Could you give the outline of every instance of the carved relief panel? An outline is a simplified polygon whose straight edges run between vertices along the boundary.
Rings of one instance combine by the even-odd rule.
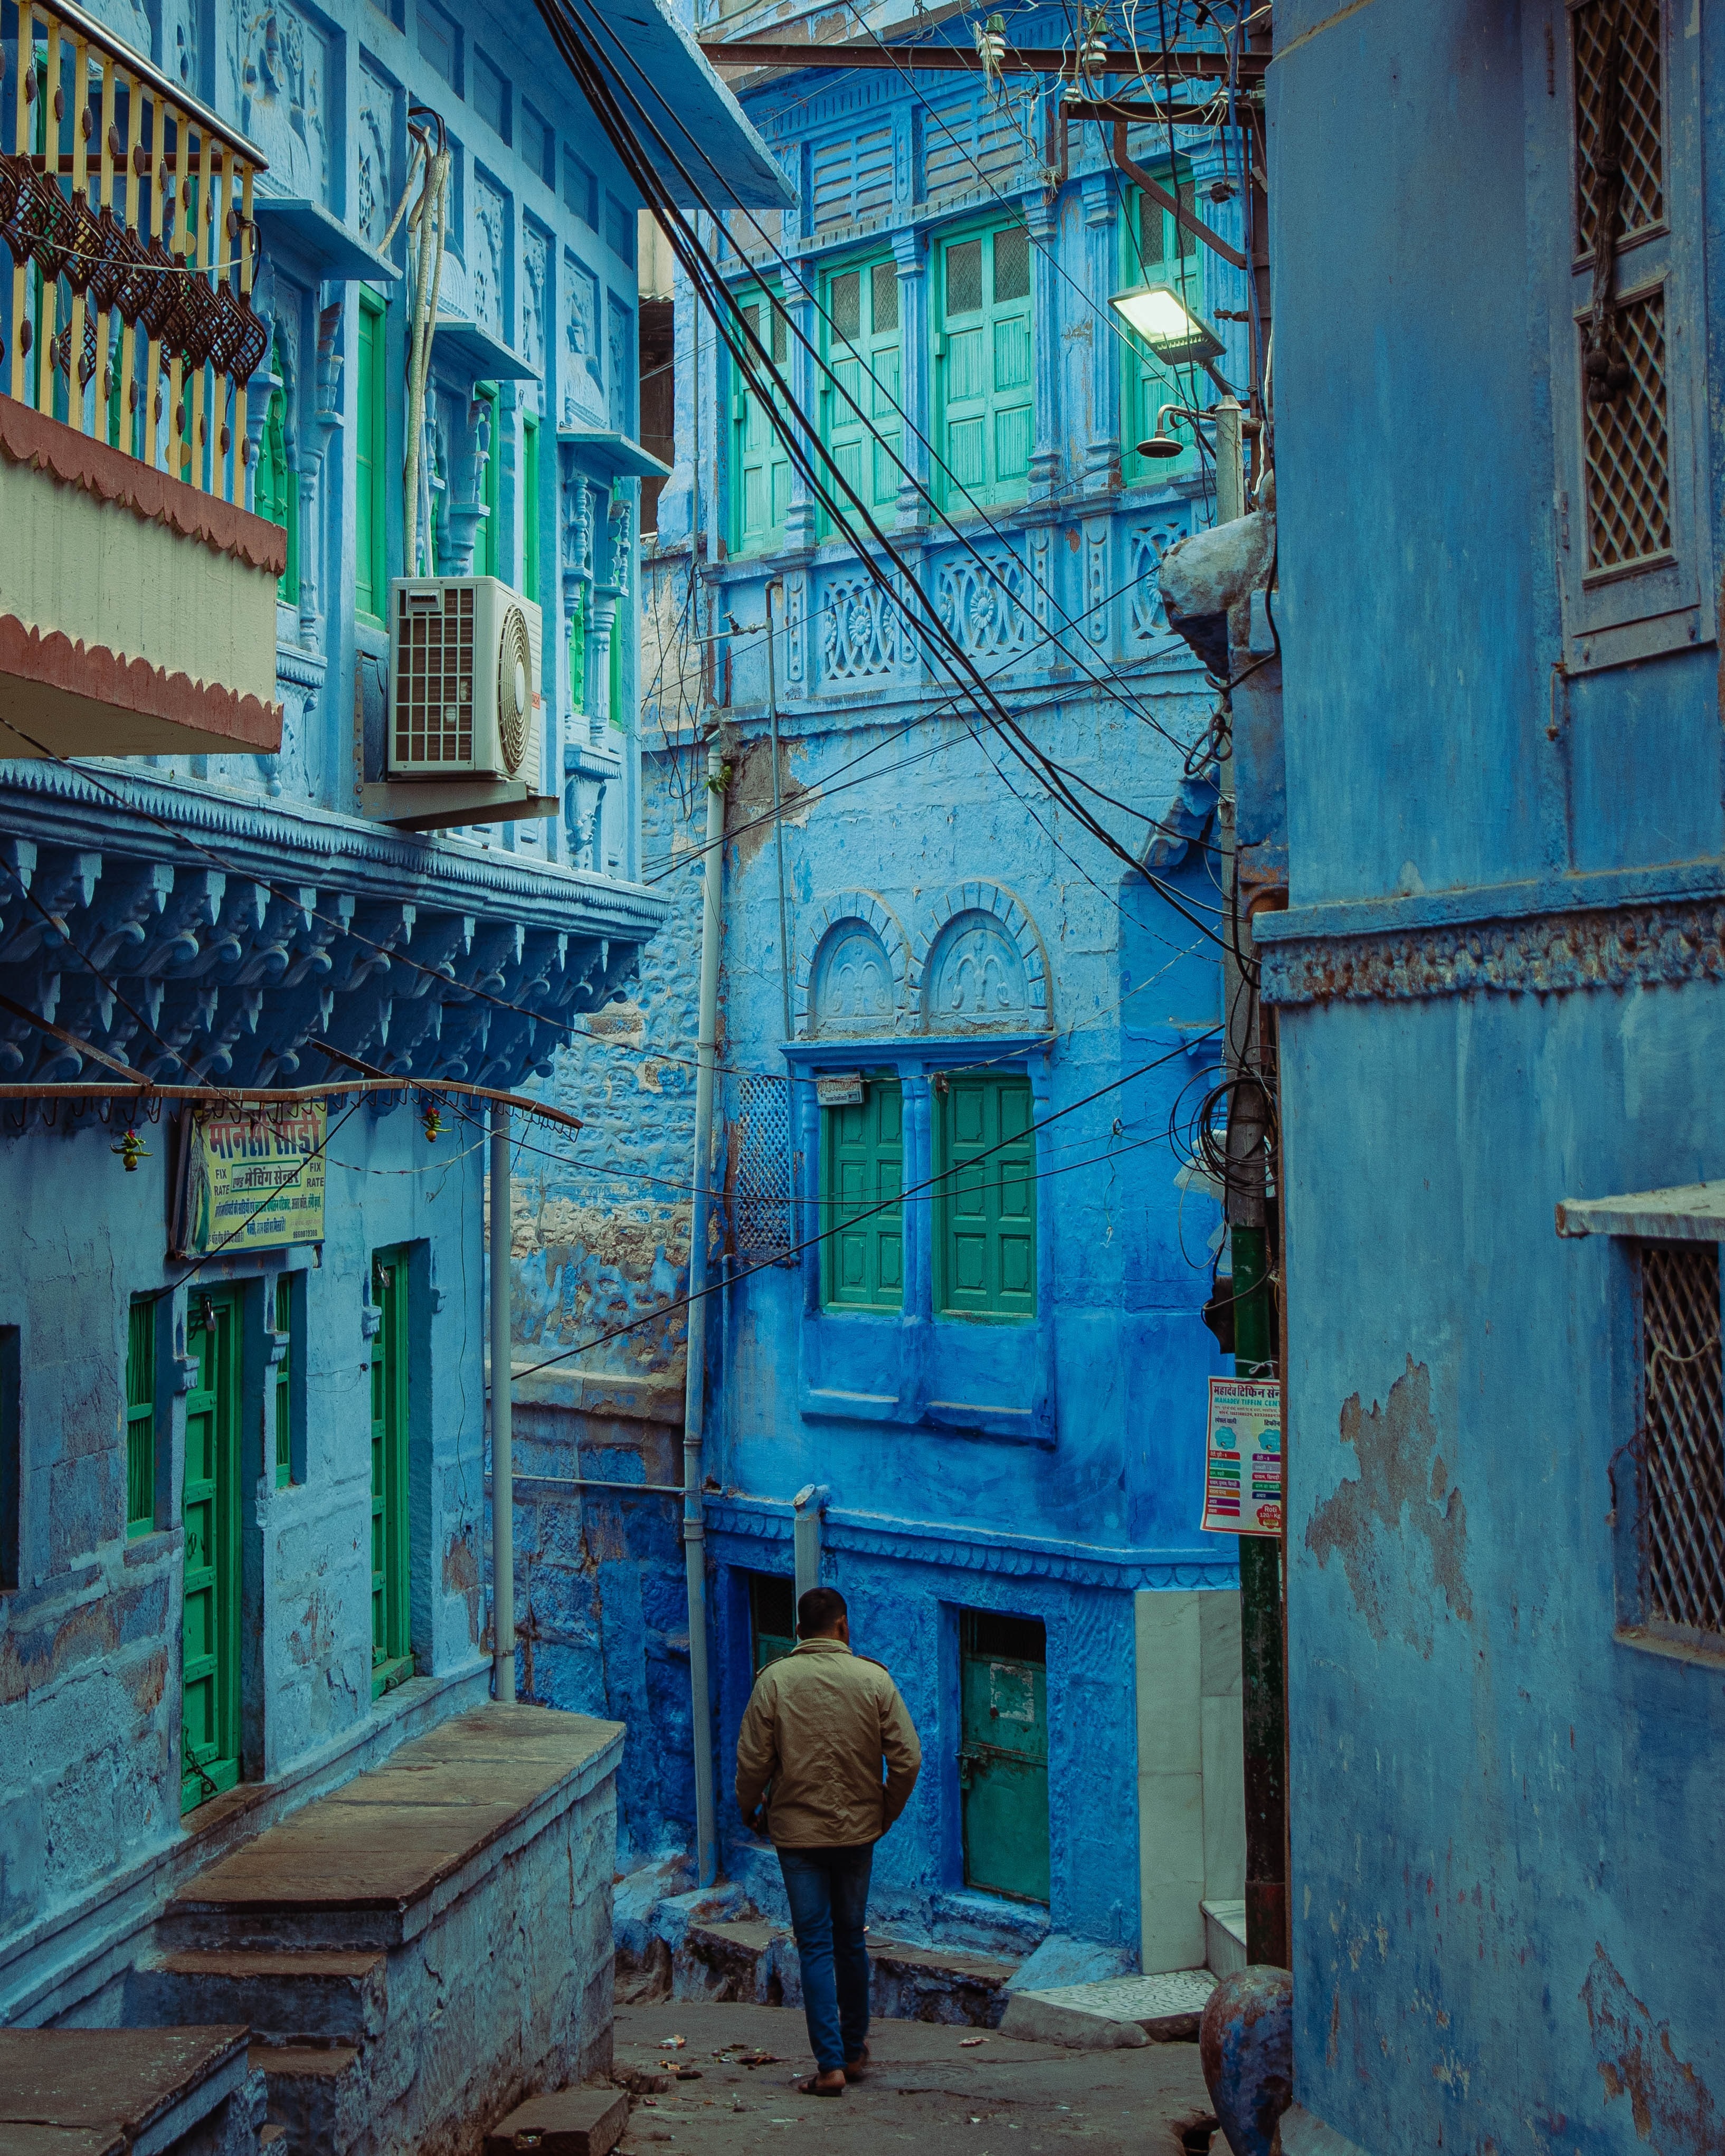
[[[330,165],[327,135],[328,42],[322,32],[284,0],[228,0],[223,46],[229,95],[242,131],[256,142],[269,161],[272,178],[286,191],[330,203]]]

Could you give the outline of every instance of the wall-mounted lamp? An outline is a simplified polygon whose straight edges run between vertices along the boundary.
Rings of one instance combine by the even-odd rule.
[[[1113,295],[1110,303],[1158,359],[1168,364],[1205,364],[1219,356],[1226,347],[1209,324],[1187,307],[1177,291],[1163,285],[1140,285]]]
[[[1190,429],[1196,442],[1198,421],[1208,416],[1174,403],[1168,403],[1159,408],[1154,432],[1149,439],[1137,444],[1137,454],[1153,459],[1172,459],[1187,454],[1189,444],[1181,443],[1167,431],[1170,418],[1184,421]]]

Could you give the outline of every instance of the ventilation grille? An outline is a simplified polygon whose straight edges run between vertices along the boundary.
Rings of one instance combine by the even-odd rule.
[[[926,197],[931,203],[952,194],[1011,187],[1024,162],[1025,141],[1019,126],[1020,114],[1028,110],[1028,101],[1007,92],[999,105],[968,98],[939,105],[928,102],[924,128]]]
[[[1645,1439],[1645,1561],[1648,1612],[1656,1620],[1707,1634],[1725,1634],[1725,1363],[1722,1363],[1718,1249],[1713,1244],[1643,1245],[1640,1260]]]
[[[1588,569],[1592,572],[1625,567],[1669,552],[1672,546],[1671,495],[1666,403],[1665,295],[1662,288],[1618,306],[1612,320],[1632,377],[1620,396],[1604,404],[1589,403],[1582,382],[1587,493]]]
[[[1665,214],[1663,186],[1661,0],[1618,0],[1620,155],[1622,172],[1619,236],[1630,236],[1658,223]],[[1594,244],[1594,198],[1603,124],[1609,44],[1610,7],[1598,3],[1573,10],[1576,140],[1576,219],[1578,254],[1591,254]]]
[[[398,765],[433,763],[469,764],[473,757],[475,592],[468,587],[435,593],[401,591],[398,595],[399,628],[394,695],[394,762]]]
[[[811,173],[814,229],[821,232],[850,221],[873,217],[891,208],[893,192],[893,149],[891,129],[884,127],[815,146],[812,154]]]
[[[740,1078],[733,1161],[733,1220],[737,1255],[758,1260],[788,1255],[793,1243],[791,1165],[790,1087],[787,1081],[763,1075]]]

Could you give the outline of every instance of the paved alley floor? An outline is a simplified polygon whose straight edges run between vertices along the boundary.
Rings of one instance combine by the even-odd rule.
[[[1183,2139],[1183,2130],[1210,2116],[1195,2043],[1153,2044],[1133,2051],[1081,2051],[1006,2039],[969,2027],[877,2020],[871,2032],[872,2072],[836,2102],[799,2095],[792,2084],[814,2070],[801,2010],[667,2001],[616,2010],[614,2073],[661,2071],[673,2059],[687,2077],[666,2092],[636,2097],[624,2155],[757,2156],[757,2152],[817,2146],[822,2156],[891,2156],[891,2152],[928,2152],[928,2156],[1063,2156],[1081,2148],[1090,2156],[1176,2156],[1205,2147],[1202,2133]],[[685,2039],[680,2048],[661,2045],[674,2035]],[[1225,2143],[1217,2135],[1213,2149],[1225,2156]]]

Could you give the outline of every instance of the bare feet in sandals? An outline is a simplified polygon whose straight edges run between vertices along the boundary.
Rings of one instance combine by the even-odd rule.
[[[846,2082],[855,2082],[863,2078],[869,2066],[870,2057],[869,2047],[865,2044],[857,2058],[845,2062],[843,2071]]]
[[[840,2068],[818,2073],[809,2079],[797,2084],[798,2093],[829,2098],[844,2097],[846,2088],[846,2071]]]

